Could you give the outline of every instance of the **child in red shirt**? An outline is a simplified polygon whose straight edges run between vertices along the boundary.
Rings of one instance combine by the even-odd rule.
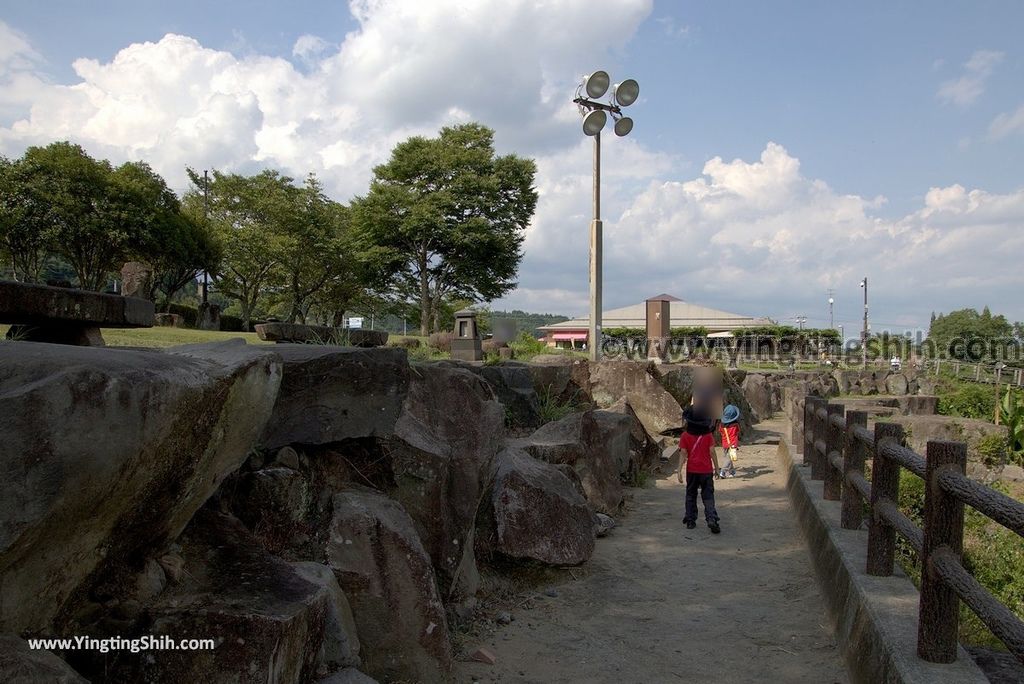
[[[711,532],[715,534],[720,533],[719,518],[715,507],[714,494],[714,476],[715,470],[712,458],[712,451],[715,446],[713,433],[715,421],[704,417],[690,407],[682,414],[686,422],[685,430],[680,439],[680,458],[685,459],[686,475],[686,493],[684,522],[689,530],[696,527],[697,509],[697,494],[699,489],[704,508],[705,518]]]
[[[721,444],[725,457],[720,462],[725,464],[718,473],[720,479],[737,477],[735,465],[738,456],[740,411],[735,405],[729,404],[724,410],[720,426]]]

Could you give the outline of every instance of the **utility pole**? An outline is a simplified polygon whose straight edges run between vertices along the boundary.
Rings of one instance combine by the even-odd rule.
[[[828,291],[828,301],[829,307],[830,325],[830,329],[835,329],[834,318],[834,300],[833,293],[834,295],[834,290],[830,288]]]
[[[867,368],[867,347],[869,331],[868,312],[868,280],[866,275],[860,284],[864,292],[864,308],[863,319],[862,342],[862,361],[864,368]]]
[[[204,169],[204,227],[209,231],[208,216],[209,205],[208,198],[208,186],[209,182],[208,177],[208,171]],[[203,275],[202,294],[202,302],[204,305],[208,303],[208,272],[204,269]]]

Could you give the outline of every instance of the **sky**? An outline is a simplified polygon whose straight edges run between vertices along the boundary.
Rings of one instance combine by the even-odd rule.
[[[861,280],[867,276],[872,332],[927,329],[930,313],[988,306],[1012,320],[1024,320],[1024,5],[1016,0],[932,3],[894,0],[850,3],[622,0],[456,0],[248,1],[0,2],[0,6],[0,154],[17,158],[27,147],[68,139],[111,161],[146,160],[179,192],[188,188],[185,167],[249,173],[272,166],[298,178],[315,171],[333,198],[345,202],[367,191],[374,165],[385,162],[395,144],[413,135],[435,135],[442,126],[476,120],[494,129],[498,151],[536,159],[539,203],[525,240],[518,287],[491,307],[577,315],[588,311],[588,244],[591,209],[592,139],[584,137],[573,96],[583,74],[602,68],[616,81],[632,78],[640,82],[641,98],[626,111],[636,122],[629,137],[602,136],[602,201],[605,309],[626,306],[664,291],[703,306],[794,324],[799,315],[812,327],[828,327],[831,289],[835,324],[855,338],[863,311]]]

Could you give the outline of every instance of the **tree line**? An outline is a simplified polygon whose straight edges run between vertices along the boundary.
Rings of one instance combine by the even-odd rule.
[[[190,186],[180,199],[144,161],[116,165],[93,158],[77,145],[65,141],[28,149],[20,159],[0,159],[0,255],[6,276],[22,282],[44,282],[63,272],[82,289],[102,290],[127,260],[146,261],[155,271],[149,297],[164,307],[182,296],[203,272],[210,275],[216,295],[236,308],[247,330],[253,318],[273,315],[288,321],[341,325],[347,311],[370,310],[413,320],[423,336],[441,328],[455,307],[496,299],[515,287],[525,228],[536,209],[535,164],[531,159],[495,153],[492,129],[473,123],[443,128],[437,138],[413,137],[395,146],[388,161],[374,168],[369,190],[346,205],[329,198],[314,173],[300,182],[271,168],[252,175],[215,171],[207,176],[187,168]]]

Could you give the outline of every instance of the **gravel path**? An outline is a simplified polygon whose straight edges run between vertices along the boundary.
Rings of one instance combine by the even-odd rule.
[[[573,573],[577,578],[543,591],[511,614],[513,619],[481,644],[496,654],[497,664],[459,663],[455,674],[458,682],[608,682],[618,684],[637,682],[848,682],[811,569],[808,553],[789,508],[783,473],[777,468],[774,444],[754,444],[741,447],[738,478],[716,482],[716,498],[723,533],[713,536],[702,521],[692,531],[681,524],[684,490],[673,477],[657,481],[657,487],[631,490],[633,499],[616,529],[598,543],[592,560]],[[770,439],[783,423],[762,423],[755,438]]]

